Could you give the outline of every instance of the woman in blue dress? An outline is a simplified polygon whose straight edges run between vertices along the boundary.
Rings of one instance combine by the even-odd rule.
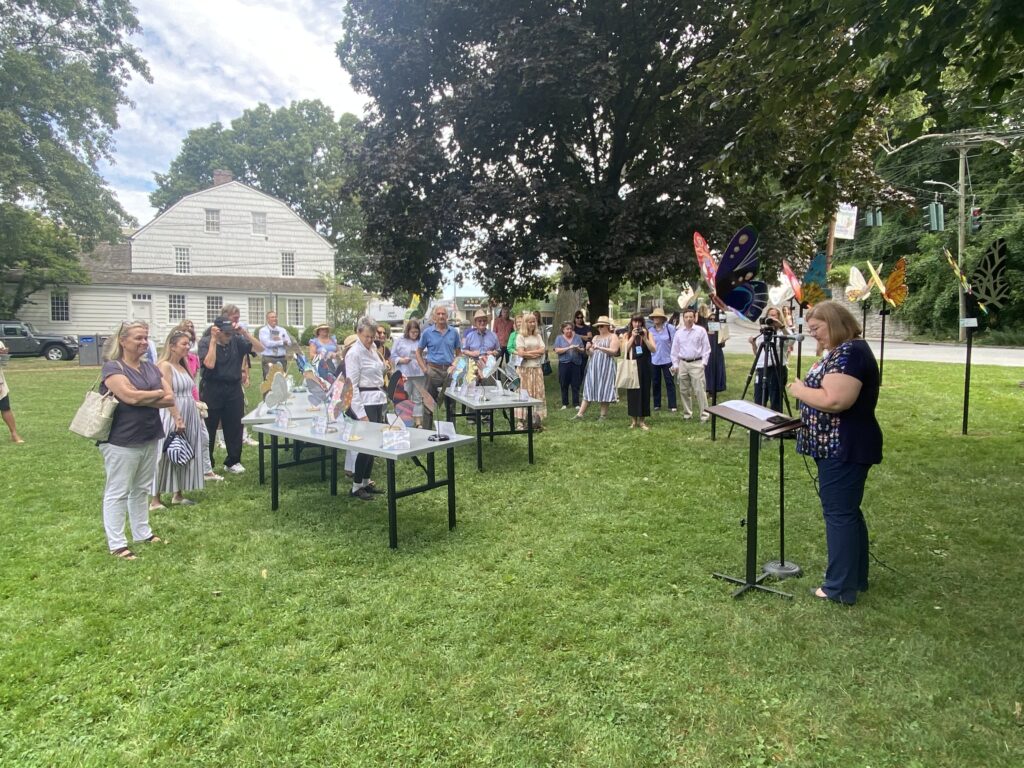
[[[574,420],[582,420],[591,402],[597,402],[600,406],[600,421],[606,418],[610,403],[616,399],[615,377],[616,369],[614,359],[618,356],[620,345],[619,339],[612,331],[612,321],[606,316],[601,316],[592,326],[598,330],[598,334],[587,346],[589,362],[586,368],[582,402]]]
[[[322,378],[333,378],[336,374],[340,361],[342,357],[339,352],[339,347],[336,337],[332,334],[330,325],[323,323],[315,328],[314,337],[309,340],[309,357],[310,361],[319,356],[317,374]]]

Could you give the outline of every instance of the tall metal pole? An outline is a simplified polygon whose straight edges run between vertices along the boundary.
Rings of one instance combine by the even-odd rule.
[[[966,180],[967,146],[965,139],[961,136],[959,146],[958,220],[958,243],[957,262],[962,274],[963,270],[964,253],[966,242],[966,223],[965,219],[966,211]],[[962,322],[967,316],[966,294],[962,282],[958,281],[959,319],[959,339],[962,343],[966,337],[966,329]]]

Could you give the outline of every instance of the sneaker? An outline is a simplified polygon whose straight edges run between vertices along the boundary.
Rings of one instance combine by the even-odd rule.
[[[659,406],[654,406],[653,409],[653,411],[657,412],[661,410],[661,407]]]
[[[561,406],[560,410],[567,410],[567,406],[566,405],[562,405],[564,406]]]
[[[224,477],[212,471],[204,474],[204,479],[207,481],[223,481]]]
[[[221,450],[226,450],[226,444],[223,439],[219,439],[217,442],[218,448],[223,449]]]
[[[685,420],[690,420],[692,419],[692,415],[686,415],[684,414],[682,418]]]
[[[672,413],[676,413],[678,409],[676,408],[671,408],[670,411]]]
[[[258,446],[259,444],[258,440],[254,439],[248,435],[243,438],[243,444],[247,446]]]
[[[241,463],[237,463],[230,466],[225,466],[225,470],[234,474],[242,474],[246,471],[244,467]]]

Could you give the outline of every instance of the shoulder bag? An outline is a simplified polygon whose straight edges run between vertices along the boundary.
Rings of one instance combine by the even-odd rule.
[[[195,455],[194,450],[183,431],[174,431],[168,435],[163,446],[163,451],[168,460],[177,465],[187,465],[192,461]]]
[[[108,438],[111,429],[113,416],[118,404],[116,397],[110,392],[104,395],[98,393],[99,378],[93,386],[86,394],[84,401],[77,411],[69,427],[70,431],[87,439],[102,442]]]
[[[639,389],[640,385],[636,359],[624,355],[618,362],[615,383],[616,389]]]

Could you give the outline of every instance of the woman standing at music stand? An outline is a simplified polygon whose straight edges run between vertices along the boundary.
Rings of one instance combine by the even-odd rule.
[[[803,427],[798,434],[797,451],[814,458],[818,468],[819,497],[822,505],[828,552],[828,563],[823,584],[812,591],[815,597],[853,605],[858,593],[868,590],[868,531],[861,507],[866,479],[871,465],[880,463],[882,458],[882,433],[875,416],[879,390],[878,365],[868,344],[860,337],[862,330],[850,311],[831,301],[817,303],[805,316],[805,329],[817,342],[820,359],[810,368],[804,382],[794,381],[788,385],[788,392],[799,400]]]

